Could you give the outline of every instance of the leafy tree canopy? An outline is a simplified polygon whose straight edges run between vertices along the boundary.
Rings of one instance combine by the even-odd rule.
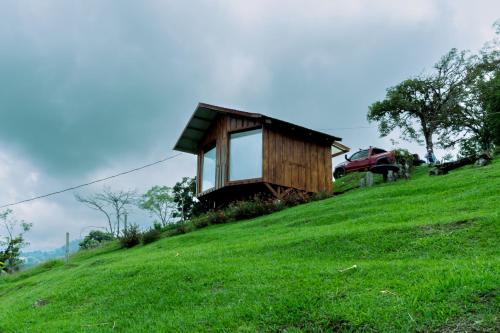
[[[405,80],[399,84],[388,89],[384,100],[375,102],[369,107],[368,120],[378,122],[381,136],[386,136],[398,127],[401,131],[401,137],[406,140],[411,140],[420,143],[425,143],[428,154],[433,154],[434,146],[433,136],[440,131],[447,114],[451,114],[458,108],[466,74],[467,59],[467,53],[453,49],[435,64],[433,72],[429,74]]]
[[[12,216],[13,210],[8,209],[0,213],[0,270],[11,272],[19,269],[22,262],[20,258],[20,252],[22,248],[28,245],[24,238],[24,234],[30,230],[33,224],[22,221],[19,221]]]
[[[196,216],[203,212],[202,206],[196,198],[196,178],[183,177],[181,181],[176,183],[173,188],[173,199],[176,205],[176,209],[174,213],[174,217],[179,217],[184,220],[190,219],[192,216]]]
[[[139,203],[139,207],[149,212],[160,220],[161,224],[165,226],[170,222],[175,212],[176,208],[176,204],[174,201],[174,196],[172,188],[165,186],[154,186],[146,192],[141,198]]]

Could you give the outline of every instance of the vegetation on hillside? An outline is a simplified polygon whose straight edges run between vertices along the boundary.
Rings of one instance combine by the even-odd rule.
[[[21,257],[21,250],[29,244],[25,241],[24,234],[30,230],[33,224],[22,221],[18,221],[13,215],[13,211],[9,209],[0,212],[0,274],[6,272],[10,273],[18,270],[22,262]]]
[[[485,45],[478,54],[452,49],[435,64],[432,71],[406,80],[388,89],[384,100],[374,102],[369,108],[368,120],[378,122],[381,136],[385,136],[398,128],[403,139],[410,140],[425,144],[428,161],[435,162],[434,147],[449,148],[459,147],[462,156],[470,156],[493,151],[495,143],[499,141],[498,125],[500,121],[499,95],[498,88],[500,73],[500,35],[499,31],[500,23],[496,22],[497,37]]]
[[[147,245],[122,250],[114,243],[73,255],[68,266],[56,261],[0,279],[0,332],[141,332],[164,331],[316,332],[355,331],[380,332],[402,331],[409,332],[498,331],[500,324],[498,314],[500,309],[498,281],[500,277],[498,189],[500,185],[500,162],[496,160],[490,165],[479,168],[468,166],[437,178],[428,177],[425,165],[416,169],[411,179],[350,192],[339,196],[302,205],[258,218],[205,228],[188,234],[165,238]]]

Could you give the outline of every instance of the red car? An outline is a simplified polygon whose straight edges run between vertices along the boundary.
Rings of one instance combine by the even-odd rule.
[[[369,149],[361,150],[353,154],[349,158],[345,154],[346,161],[336,166],[334,172],[334,178],[340,178],[347,173],[355,171],[362,171],[369,170],[373,167],[377,165],[381,165],[396,164],[396,157],[394,151],[387,151],[379,148],[371,147]]]

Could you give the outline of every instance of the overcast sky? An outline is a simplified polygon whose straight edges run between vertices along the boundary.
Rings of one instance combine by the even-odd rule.
[[[390,140],[378,138],[376,126],[365,121],[368,104],[384,97],[386,88],[430,68],[451,47],[476,50],[495,35],[491,25],[500,14],[500,1],[353,1],[258,1],[30,1],[4,1],[0,2],[0,205],[57,190],[148,163],[173,154],[172,146],[199,101],[266,114],[315,129],[323,129],[342,138],[344,143],[354,149],[374,145],[391,148]],[[66,230],[76,239],[84,226],[106,226],[100,215],[76,203],[72,192],[13,207],[16,217],[32,222],[34,227],[27,237],[31,244],[30,249],[49,249],[62,245]],[[172,185],[183,176],[194,176],[196,157],[185,154],[163,164],[105,183],[115,189],[136,189],[141,192],[153,185]],[[146,226],[150,220],[135,212],[130,219]],[[423,155],[423,147],[400,143]],[[89,187],[83,193],[102,190],[102,184]]]

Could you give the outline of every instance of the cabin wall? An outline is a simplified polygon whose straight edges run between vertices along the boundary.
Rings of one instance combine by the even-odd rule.
[[[246,118],[229,115],[218,116],[200,143],[198,154],[197,175],[197,195],[201,186],[201,178],[203,158],[203,151],[214,144],[217,144],[216,163],[216,184],[214,189],[218,189],[222,187],[227,183],[229,167],[228,163],[229,157],[228,153],[229,147],[229,133],[246,129],[254,128],[261,125],[260,121],[249,118]]]
[[[303,138],[296,138],[285,132],[266,127],[264,130],[264,156],[263,167],[264,181],[270,183],[299,189],[311,192],[332,191],[332,171],[331,148],[329,144],[322,144],[312,141],[303,141]]]

